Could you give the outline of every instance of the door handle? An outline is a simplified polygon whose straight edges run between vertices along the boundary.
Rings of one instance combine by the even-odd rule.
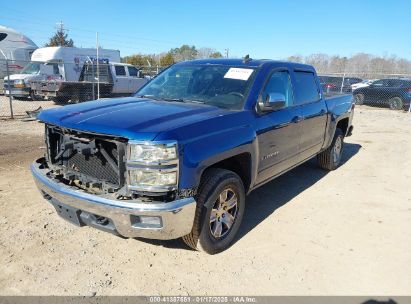
[[[320,112],[320,115],[324,115],[326,112],[323,108]]]
[[[298,123],[302,121],[303,119],[303,117],[301,116],[294,116],[291,121],[293,123]]]

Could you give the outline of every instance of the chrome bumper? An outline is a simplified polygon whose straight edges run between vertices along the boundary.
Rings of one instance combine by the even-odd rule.
[[[60,182],[48,175],[49,168],[42,168],[42,162],[39,160],[31,164],[31,171],[37,186],[45,199],[46,199],[55,206],[59,204],[73,208],[80,214],[81,222],[85,225],[93,226],[93,227],[115,233],[125,237],[139,237],[153,239],[173,239],[181,237],[190,233],[193,225],[196,206],[196,202],[192,197],[177,200],[165,203],[147,203],[140,200],[122,201],[88,193],[76,187],[71,187]],[[139,220],[141,216],[157,217],[161,219],[159,227],[148,226],[144,224]],[[103,217],[108,219],[110,225],[104,225],[92,220],[97,217]],[[114,228],[110,231],[110,226]]]
[[[11,91],[11,95],[17,97],[28,97],[30,92],[30,89],[28,88],[12,88],[11,90],[4,88],[3,94],[7,96],[10,95],[10,91]]]

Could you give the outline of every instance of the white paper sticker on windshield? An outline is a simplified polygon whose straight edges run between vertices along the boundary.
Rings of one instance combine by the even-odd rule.
[[[248,80],[253,71],[253,69],[235,68],[230,68],[224,76],[224,78],[236,79],[241,80]]]

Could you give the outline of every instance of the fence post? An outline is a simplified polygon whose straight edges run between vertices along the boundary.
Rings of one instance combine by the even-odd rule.
[[[9,102],[11,118],[14,119],[13,109],[12,104],[12,98],[11,91],[10,78],[9,67],[8,58],[6,58],[6,70],[7,74],[8,88]]]
[[[342,82],[340,92],[341,93],[343,93],[344,82],[345,80],[345,74],[346,76],[345,71],[343,75]]]
[[[92,69],[92,78],[91,76],[92,80],[92,96],[93,100],[96,100],[95,95],[95,75],[94,62],[91,63]]]

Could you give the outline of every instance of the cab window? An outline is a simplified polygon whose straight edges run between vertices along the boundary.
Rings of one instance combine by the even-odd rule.
[[[134,67],[130,66],[126,67],[128,68],[129,76],[134,77],[138,77],[138,69]]]
[[[285,98],[286,103],[285,106],[291,106],[293,103],[293,95],[291,82],[290,75],[288,71],[278,71],[271,74],[270,78],[265,87],[263,91],[261,96],[264,102],[268,100],[270,94],[275,93],[282,94]]]
[[[296,104],[305,104],[315,102],[320,100],[320,96],[315,76],[313,72],[300,71],[296,71],[295,74],[296,100]]]
[[[115,68],[116,76],[126,76],[126,73],[125,66],[117,66],[116,64]]]

